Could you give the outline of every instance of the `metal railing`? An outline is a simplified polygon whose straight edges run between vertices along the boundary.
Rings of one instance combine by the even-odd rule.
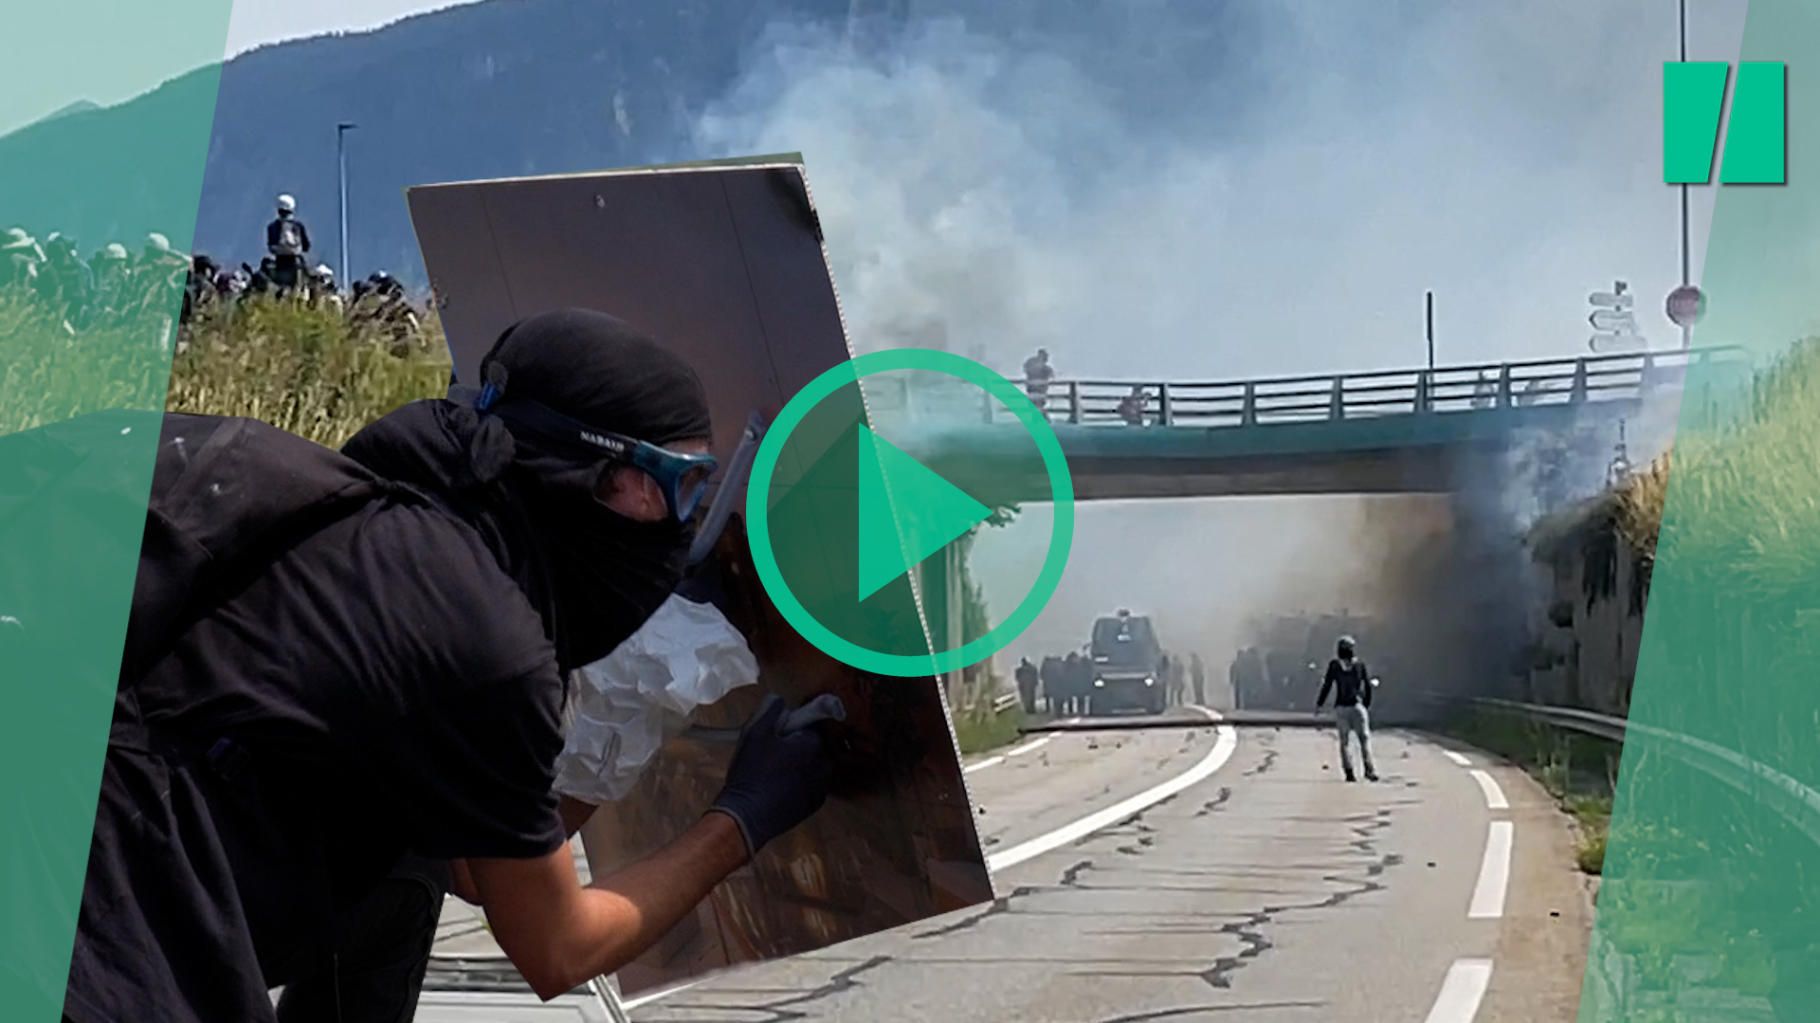
[[[1712,348],[1687,351],[1625,353],[1572,358],[1218,382],[1073,379],[1021,385],[1053,422],[1088,425],[1137,426],[1237,427],[1548,406],[1645,399],[1654,391],[1679,389],[1689,367],[1730,355],[1734,349]],[[905,377],[867,383],[867,399],[873,410],[887,413],[922,408],[955,412],[959,401],[982,413],[987,422],[1011,420],[1011,413],[995,400],[938,385],[914,391]]]
[[[1626,719],[1574,708],[1483,698],[1436,698],[1440,701],[1520,718],[1536,723],[1622,743],[1630,735],[1645,736],[1676,752],[1682,760],[1710,777],[1776,813],[1785,823],[1815,843],[1820,845],[1820,792],[1784,773],[1739,752],[1687,734],[1631,722]]]

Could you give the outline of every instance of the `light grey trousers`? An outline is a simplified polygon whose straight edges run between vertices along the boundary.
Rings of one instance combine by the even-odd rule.
[[[1335,707],[1335,717],[1338,733],[1342,768],[1347,778],[1355,775],[1350,755],[1348,739],[1350,735],[1356,735],[1364,770],[1367,777],[1376,777],[1369,744],[1370,734],[1369,714],[1364,706]]]

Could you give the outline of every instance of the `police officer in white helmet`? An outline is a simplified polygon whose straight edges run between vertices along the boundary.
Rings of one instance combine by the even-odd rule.
[[[307,273],[306,257],[311,249],[310,237],[304,222],[296,216],[296,201],[290,194],[280,194],[276,201],[276,218],[267,225],[266,234],[268,251],[275,261],[273,281],[281,295],[295,291]]]

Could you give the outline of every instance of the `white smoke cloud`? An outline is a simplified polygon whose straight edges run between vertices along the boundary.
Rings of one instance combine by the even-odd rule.
[[[785,151],[804,153],[855,349],[929,344],[976,356],[1009,375],[1036,346],[1048,347],[1062,376],[1195,380],[1407,367],[1423,361],[1422,292],[1436,291],[1439,360],[1444,364],[1575,355],[1587,352],[1586,294],[1625,278],[1639,296],[1639,327],[1658,348],[1679,344],[1659,302],[1679,280],[1679,198],[1660,179],[1660,63],[1675,56],[1674,10],[1655,3],[1400,4],[1308,0],[1260,5],[1134,3],[1126,12],[1142,27],[1111,36],[1105,23],[1051,12],[1040,31],[957,19],[914,19],[909,29],[853,46],[842,33],[778,25],[753,47],[744,77],[696,123],[698,147],[716,155]],[[1167,607],[1164,629],[1222,666],[1247,615],[1277,607],[1331,608],[1370,595],[1383,551],[1405,542],[1364,501],[1263,499],[1082,506],[1068,578],[1049,610],[1012,653],[1077,646],[1093,616],[1120,605]],[[1019,525],[982,539],[978,562],[996,612],[1020,598],[1047,536],[1047,515],[1034,508]],[[1700,4],[1690,26],[1693,59],[1735,57],[1745,0]],[[1236,40],[1219,67],[1179,67],[1169,42],[1231,30]],[[1703,245],[1710,192],[1696,192],[1692,233],[1696,256]]]

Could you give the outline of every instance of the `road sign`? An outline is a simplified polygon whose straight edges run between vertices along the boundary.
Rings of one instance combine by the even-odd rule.
[[[1592,312],[1587,319],[1595,330],[1620,334],[1631,334],[1636,332],[1636,322],[1631,312],[1608,309],[1599,309]]]
[[[1689,284],[1678,287],[1670,292],[1666,302],[1666,311],[1669,319],[1678,326],[1685,328],[1697,324],[1704,314],[1706,303],[1705,296],[1697,286]]]
[[[1596,333],[1589,337],[1589,350],[1600,354],[1638,349],[1644,345],[1644,338],[1639,334]]]
[[[1618,279],[1610,292],[1594,292],[1588,295],[1588,302],[1595,307],[1588,317],[1589,324],[1598,332],[1589,338],[1589,348],[1596,353],[1637,348],[1646,345],[1645,341],[1638,331],[1632,308],[1634,304],[1634,294],[1630,292],[1628,283]]]
[[[1588,301],[1591,305],[1615,309],[1631,309],[1634,304],[1634,295],[1629,292],[1595,292],[1589,295]]]

